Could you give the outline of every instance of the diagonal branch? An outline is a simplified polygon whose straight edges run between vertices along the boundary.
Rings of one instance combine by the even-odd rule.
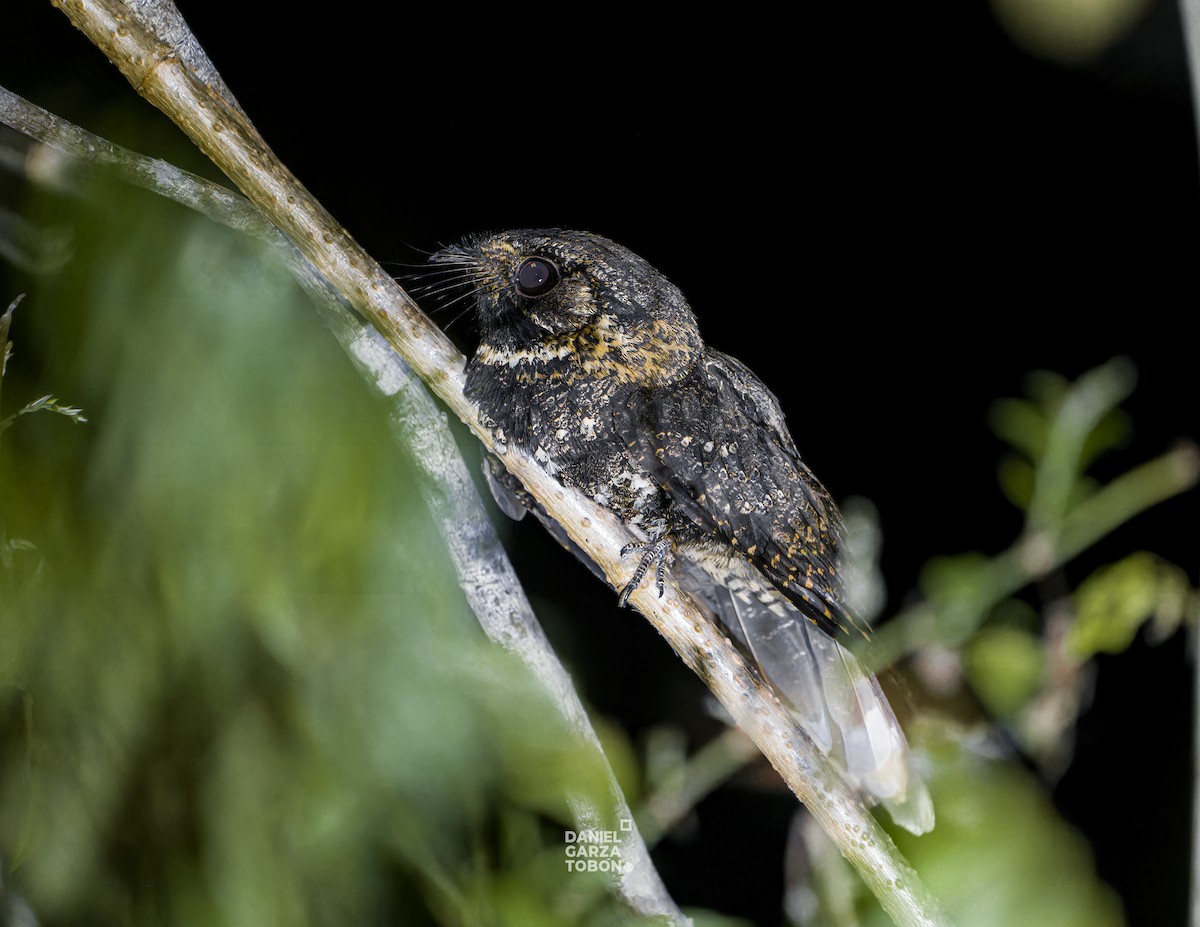
[[[172,44],[143,13],[174,9],[167,1],[74,0],[63,7],[67,16],[119,67],[137,91],[174,120],[383,336],[449,409],[461,418],[489,450],[496,451],[492,437],[480,424],[476,408],[462,395],[464,358],[413,302],[281,165],[236,104],[190,66],[186,50]],[[672,582],[661,599],[644,586],[629,599],[655,626],[685,663],[697,673],[788,782],[899,925],[946,924],[945,916],[879,825],[770,691],[750,672],[730,642],[701,615]],[[530,458],[510,448],[500,459],[617,587],[627,574],[618,552],[633,538],[612,514],[552,479]]]

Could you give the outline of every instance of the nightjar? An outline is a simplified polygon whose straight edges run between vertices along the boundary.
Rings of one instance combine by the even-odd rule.
[[[561,482],[579,489],[647,538],[621,602],[649,570],[670,570],[700,608],[737,641],[789,706],[803,728],[867,798],[884,804],[898,823],[919,834],[933,827],[933,810],[922,780],[911,771],[907,742],[879,685],[833,637],[852,622],[843,605],[838,570],[840,514],[826,490],[802,462],[775,397],[749,369],[735,359],[705,346],[690,305],[676,287],[642,258],[610,240],[583,232],[550,229],[513,231],[474,238],[432,257],[471,292],[481,340],[466,369],[466,390],[500,443],[524,448]],[[516,518],[537,503],[495,462],[488,476],[501,507]]]

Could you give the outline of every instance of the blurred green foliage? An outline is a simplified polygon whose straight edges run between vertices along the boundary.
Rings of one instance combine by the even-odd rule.
[[[988,590],[964,627],[964,668],[974,690],[994,717],[1010,725],[1028,752],[1053,773],[1069,761],[1071,727],[1086,704],[1089,658],[1100,652],[1121,653],[1145,624],[1153,622],[1155,639],[1165,638],[1196,612],[1199,599],[1184,571],[1149,552],[1132,552],[1116,562],[1098,568],[1071,590],[1060,573],[1063,564],[1137,512],[1196,483],[1197,449],[1184,446],[1104,484],[1089,473],[1095,462],[1127,445],[1132,426],[1120,405],[1135,388],[1136,374],[1130,362],[1119,357],[1070,381],[1055,373],[1040,371],[1028,376],[1026,397],[997,401],[990,416],[994,430],[1012,448],[999,464],[1000,486],[1025,517],[1024,533],[1008,552],[997,557],[970,555],[942,562],[943,577],[933,570],[926,577],[931,598],[948,587],[959,604],[967,598],[966,590]],[[1057,576],[1061,600],[1043,602],[1044,616],[1016,595],[1030,582]]]
[[[955,923],[975,927],[1118,927],[1125,922],[1115,893],[1097,880],[1088,846],[1081,836],[1059,818],[1039,782],[1016,764],[990,757],[970,740],[944,740],[934,732],[935,742],[927,741],[936,760],[930,783],[938,815],[937,828],[923,839],[899,831],[893,833],[898,846],[950,912]],[[888,923],[881,911],[863,921],[863,927]]]
[[[409,463],[389,436],[386,418],[291,281],[262,248],[135,190],[92,189],[92,209],[46,200],[35,211],[74,225],[76,255],[60,274],[34,281],[14,321],[5,402],[52,389],[83,407],[90,422],[80,428],[56,416],[24,416],[0,442],[0,860],[44,925],[540,924],[628,922],[598,876],[565,873],[563,845],[570,796],[585,796],[605,808],[605,779],[522,669],[483,637],[462,598]]]
[[[964,649],[965,669],[982,701],[997,718],[1003,720],[1010,718],[1031,701],[1040,689],[1044,679],[1046,659],[1040,637],[1022,628],[1004,625],[983,628],[975,634]]]

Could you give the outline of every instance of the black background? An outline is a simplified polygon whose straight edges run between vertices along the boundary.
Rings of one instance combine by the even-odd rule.
[[[182,2],[181,9],[235,94],[279,156],[377,258],[400,267],[469,232],[527,226],[575,226],[613,237],[647,257],[687,293],[710,343],[745,360],[780,395],[801,452],[837,497],[866,495],[881,509],[891,608],[899,606],[930,555],[1005,546],[1021,523],[995,485],[1000,446],[985,424],[990,401],[1019,393],[1025,372],[1043,367],[1073,376],[1118,354],[1133,358],[1141,379],[1129,408],[1136,431],[1130,448],[1100,466],[1110,476],[1197,434],[1194,321],[1200,234],[1195,133],[1177,7],[1156,1],[1128,35],[1096,61],[1077,69],[1040,61],[1016,48],[979,2],[907,5],[855,2],[801,9],[784,17],[724,10],[647,23],[651,10],[502,8],[478,14],[452,3],[424,10],[347,5],[341,13],[245,13],[243,4]],[[1056,803],[1093,843],[1101,876],[1120,891],[1131,923],[1182,924],[1186,915],[1191,768],[1190,673],[1181,635],[1101,662],[1094,706],[1081,725],[1077,762],[1054,790]],[[637,616],[613,610],[605,592],[529,524],[514,534],[513,554],[535,599],[563,603],[578,624],[561,644],[590,701],[634,730],[695,711],[698,687]],[[664,846],[661,865],[680,904],[708,904],[767,921],[777,912],[784,819],[772,795],[734,802],[720,794],[701,809],[709,840],[695,850]],[[50,4],[19,0],[0,17],[0,83],[91,129],[103,111],[133,91]],[[1155,550],[1197,575],[1196,493],[1145,515],[1067,571],[1072,580],[1136,547]],[[153,154],[176,133],[163,119],[161,137],[115,138]],[[1154,796],[1133,819],[1113,797],[1130,791]],[[468,350],[473,332],[463,319],[450,332]]]

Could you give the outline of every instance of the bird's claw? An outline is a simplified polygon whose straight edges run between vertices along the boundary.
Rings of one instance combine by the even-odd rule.
[[[660,599],[665,593],[665,571],[672,558],[672,541],[668,536],[649,542],[633,542],[624,546],[620,552],[622,557],[635,550],[643,551],[631,579],[623,588],[618,599],[618,607],[625,607],[631,594],[640,584],[652,564],[656,567],[656,589]]]

